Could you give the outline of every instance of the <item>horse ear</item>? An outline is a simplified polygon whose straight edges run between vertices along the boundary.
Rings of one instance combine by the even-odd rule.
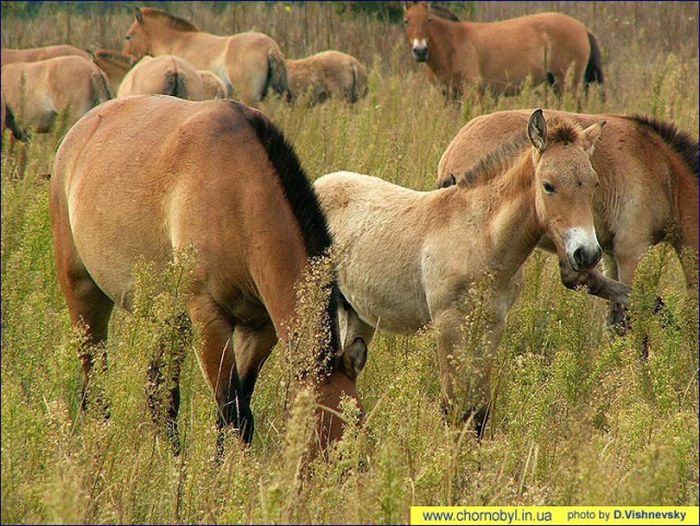
[[[143,14],[140,8],[139,7],[135,7],[134,11],[134,15],[136,19],[137,22],[142,25],[144,23],[144,19]]]
[[[542,109],[537,108],[530,117],[527,130],[529,139],[533,146],[541,153],[545,151],[547,147],[547,126],[545,118],[544,118]]]
[[[350,346],[345,349],[342,356],[343,368],[350,378],[355,379],[363,369],[365,365],[367,357],[367,346],[364,339],[361,337],[357,337]]]
[[[587,152],[589,156],[593,153],[595,145],[600,138],[603,128],[607,121],[601,121],[586,128],[581,134],[582,138],[582,145],[583,149]]]

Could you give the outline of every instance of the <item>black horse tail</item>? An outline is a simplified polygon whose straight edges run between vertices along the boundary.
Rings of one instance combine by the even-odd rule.
[[[590,51],[589,60],[584,75],[584,83],[587,85],[595,82],[602,85],[604,82],[604,75],[602,69],[602,54],[595,35],[588,30],[588,34],[590,46]]]

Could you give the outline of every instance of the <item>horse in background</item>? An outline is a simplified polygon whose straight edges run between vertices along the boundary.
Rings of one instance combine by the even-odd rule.
[[[121,98],[134,95],[163,94],[190,100],[204,100],[204,90],[199,71],[186,61],[171,55],[163,55],[156,57],[145,56],[129,70],[121,82],[117,96]]]
[[[560,93],[564,88],[568,69],[573,68],[572,87],[576,87],[583,81],[585,85],[595,82],[602,84],[604,80],[601,64],[601,53],[595,36],[578,20],[559,13],[541,13],[492,23],[456,22],[432,15],[430,2],[412,2],[405,10],[406,32],[415,62],[427,63],[431,76],[447,90],[448,94],[461,95],[465,83],[477,83],[480,87],[507,94],[517,92],[529,75],[535,83],[548,82]]]
[[[534,111],[524,126],[531,145],[510,165],[491,165],[493,177],[472,188],[461,185],[429,192],[413,191],[370,176],[344,172],[325,175],[314,183],[339,250],[338,276],[341,292],[348,302],[341,311],[341,336],[347,344],[360,338],[369,345],[376,327],[398,334],[413,334],[430,323],[436,330],[443,405],[452,417],[472,416],[481,435],[490,403],[490,373],[494,355],[502,335],[508,311],[521,291],[523,265],[545,233],[554,241],[561,263],[581,272],[593,271],[602,254],[595,235],[592,201],[598,178],[589,161],[605,121],[598,121],[584,129],[569,120],[545,119],[541,110]],[[487,276],[485,300],[488,345],[474,350],[481,364],[476,368],[470,400],[456,398],[461,379],[455,370],[454,355],[465,347],[464,316],[476,307],[470,291]],[[615,285],[604,292],[618,301],[626,301],[629,288]]]
[[[272,91],[283,95],[287,90],[287,73],[284,57],[277,43],[267,35],[255,32],[247,32],[225,37],[213,35],[202,31],[188,21],[154,8],[135,8],[135,21],[127,32],[123,52],[138,58],[148,55],[157,56],[166,54],[177,56],[186,60],[198,69],[211,71],[223,80],[230,88],[236,97],[248,105],[256,105]]]
[[[59,115],[65,113],[68,127],[94,107],[114,97],[106,76],[92,61],[83,57],[68,55],[35,62],[13,63],[2,66],[2,91],[7,107],[12,113],[19,128],[40,133],[45,133],[50,131]]]
[[[630,116],[609,114],[591,115],[545,110],[546,118],[566,119],[584,127],[604,119],[607,123],[590,161],[599,178],[594,201],[597,238],[606,254],[605,274],[610,278],[631,286],[637,265],[650,246],[667,239],[677,252],[684,270],[688,289],[692,294],[697,294],[698,214],[698,141],[672,124],[642,116]],[[532,110],[499,111],[474,118],[461,129],[444,152],[438,166],[437,186],[442,188],[456,184],[466,187],[483,185],[485,177],[493,176],[488,167],[495,162],[514,163],[530,146],[523,128]],[[561,270],[562,282],[569,288],[584,285],[593,290],[599,287],[595,275],[580,274],[565,265]],[[619,303],[611,303],[608,324],[626,326],[624,310]],[[552,240],[546,237],[540,241],[540,248],[554,251]]]
[[[287,59],[286,63],[288,76],[289,99],[298,98],[306,93],[311,93],[311,103],[320,103],[330,98],[345,100],[350,103],[354,103],[366,96],[368,89],[367,69],[355,57],[338,51],[329,50],[298,60]]]
[[[87,51],[70,45],[54,45],[44,47],[24,49],[1,48],[0,53],[0,63],[4,65],[12,63],[29,62],[35,62],[63,56],[78,56],[87,59],[91,58]]]

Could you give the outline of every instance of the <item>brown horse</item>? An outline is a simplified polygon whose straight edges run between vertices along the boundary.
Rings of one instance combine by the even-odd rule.
[[[192,102],[165,96],[137,96],[113,101],[90,113],[70,130],[56,154],[54,174],[50,184],[50,210],[58,274],[73,323],[85,327],[90,345],[98,344],[106,339],[109,318],[115,303],[128,310],[132,307],[134,282],[131,270],[141,257],[163,266],[181,250],[193,246],[198,256],[188,305],[189,319],[201,328],[203,344],[199,358],[219,404],[219,427],[234,426],[248,443],[254,434],[250,402],[259,371],[278,339],[290,343],[288,327],[296,312],[295,286],[307,267],[309,258],[322,256],[332,244],[323,213],[294,152],[279,131],[262,114],[233,101]],[[330,338],[321,360],[325,365],[316,384],[320,406],[336,410],[341,391],[359,403],[354,383],[367,349],[357,341],[338,358],[338,326],[330,324]],[[337,419],[328,429],[328,413],[319,408],[322,444],[338,436],[342,428]],[[170,398],[169,422],[175,436],[179,391],[176,384]],[[329,320],[336,320],[337,288],[334,282],[326,314]],[[87,350],[82,357],[85,387],[89,380],[93,359]]]
[[[516,92],[529,74],[535,83],[546,81],[563,90],[568,68],[573,67],[573,83],[576,87],[582,79],[586,83],[603,82],[600,51],[595,37],[581,22],[560,13],[543,13],[492,23],[455,22],[432,16],[429,2],[414,2],[406,8],[405,19],[407,34],[414,58],[418,62],[426,62],[435,78],[452,94],[461,94],[464,84],[476,82],[497,92],[509,93]]]
[[[71,125],[93,107],[113,97],[108,80],[100,69],[89,60],[78,56],[64,56],[36,62],[8,64],[2,66],[2,90],[8,108],[12,111],[19,126],[24,129],[32,129],[40,133],[44,133],[50,130],[59,114],[67,111],[67,124]]]
[[[344,99],[350,103],[354,103],[367,94],[367,75],[366,68],[355,58],[347,54],[336,51],[328,50],[302,59],[286,61],[288,74],[289,94],[291,98],[296,98],[307,92],[312,94],[312,102],[319,103],[329,98]]]
[[[151,8],[135,9],[136,20],[127,32],[125,45],[123,51],[138,58],[148,54],[154,56],[169,54],[183,58],[199,69],[212,71],[231,87],[238,98],[247,104],[255,104],[264,99],[270,89],[281,94],[287,91],[287,74],[283,55],[277,43],[268,36],[261,33],[249,32],[227,37],[217,36],[201,31],[191,23],[160,10]]]
[[[485,301],[489,345],[475,350],[483,362],[474,381],[477,430],[483,424],[490,391],[490,371],[494,353],[502,335],[507,313],[521,290],[522,266],[544,233],[554,239],[561,262],[583,272],[596,267],[602,253],[595,237],[591,204],[598,177],[588,161],[605,122],[597,122],[584,129],[569,121],[546,120],[538,109],[523,126],[531,142],[512,166],[492,166],[493,178],[482,185],[471,189],[462,185],[430,192],[419,192],[394,185],[377,178],[346,172],[325,175],[314,183],[341,254],[338,269],[340,287],[348,306],[341,310],[341,333],[348,342],[360,338],[369,343],[377,326],[394,333],[411,334],[431,323],[437,331],[439,365],[445,404],[463,412],[465,400],[455,400],[456,389],[464,379],[454,370],[453,356],[465,347],[465,334],[462,328],[467,313],[475,307],[470,292],[486,273],[491,275]]]
[[[597,238],[610,259],[606,272],[609,276],[631,286],[636,266],[649,247],[665,239],[670,240],[680,257],[690,250],[696,257],[681,257],[689,289],[695,292],[697,283],[698,219],[698,141],[669,124],[638,116],[606,115],[588,115],[545,110],[546,118],[570,119],[583,127],[603,119],[608,123],[590,161],[599,176],[599,185],[594,202]],[[531,110],[498,112],[473,119],[463,127],[444,152],[438,167],[438,186],[443,187],[458,183],[463,186],[479,186],[490,176],[489,167],[492,163],[515,162],[529,146],[522,128]],[[567,267],[562,267],[562,280],[566,286],[588,285],[593,290],[599,286],[593,275],[582,275]],[[619,305],[612,304],[609,323],[621,323],[623,312]],[[551,240],[544,237],[539,246],[549,250],[553,248]]]
[[[117,96],[121,98],[133,95],[163,94],[190,100],[204,100],[204,90],[199,71],[186,61],[171,55],[163,55],[156,57],[144,56],[124,77],[120,85]]]
[[[113,50],[101,49],[89,50],[92,61],[106,74],[114,93],[118,93],[121,83],[128,72],[137,61],[131,56]]]
[[[91,58],[86,50],[67,45],[55,45],[45,47],[25,49],[20,50],[8,48],[2,48],[0,52],[0,61],[2,65],[13,63],[26,62],[35,62],[63,56],[78,56],[87,59]]]

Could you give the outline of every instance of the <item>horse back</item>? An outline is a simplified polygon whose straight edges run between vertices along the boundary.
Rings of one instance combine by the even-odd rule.
[[[235,103],[220,101],[194,103],[164,96],[137,96],[113,101],[95,110],[73,127],[58,151],[51,184],[60,204],[59,209],[71,226],[73,240],[80,258],[98,285],[108,296],[128,308],[132,292],[132,268],[141,257],[163,266],[177,251],[193,246],[197,252],[198,264],[197,280],[203,283],[222,304],[235,303],[235,299],[260,297],[261,272],[270,272],[269,257],[277,267],[288,262],[288,270],[275,268],[274,272],[298,272],[305,261],[304,246],[289,240],[299,239],[299,228],[292,213],[283,205],[285,198],[272,168],[243,107]],[[287,255],[263,253],[260,247],[272,247]]]

